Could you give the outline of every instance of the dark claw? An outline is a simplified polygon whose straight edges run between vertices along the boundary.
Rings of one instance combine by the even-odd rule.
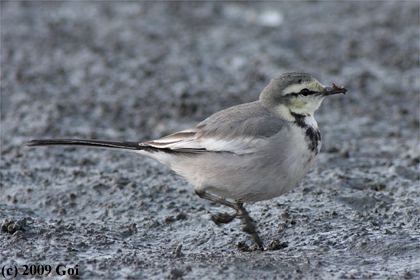
[[[227,213],[218,213],[211,215],[211,218],[214,223],[219,226],[223,225],[221,224],[226,224],[231,222],[232,220],[236,218],[236,214],[231,215]]]
[[[286,242],[280,243],[279,240],[272,240],[266,249],[267,250],[278,250],[283,249],[287,247],[288,247],[288,243]]]

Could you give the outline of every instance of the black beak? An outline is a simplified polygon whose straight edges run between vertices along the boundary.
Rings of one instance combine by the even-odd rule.
[[[336,94],[342,93],[345,94],[348,90],[342,86],[337,86],[334,84],[333,83],[333,87],[325,87],[324,91],[321,93],[325,96]]]

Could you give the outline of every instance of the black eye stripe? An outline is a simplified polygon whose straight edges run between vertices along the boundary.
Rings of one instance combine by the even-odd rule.
[[[290,93],[286,95],[295,96],[302,95],[306,96],[311,95],[317,93],[316,91],[312,91],[306,88],[304,90],[303,88],[300,92],[296,93],[293,93],[295,92],[291,93]]]
[[[310,94],[314,94],[317,92],[313,91],[312,91],[306,88],[305,88],[301,90],[300,93],[301,94],[305,96],[312,95]]]

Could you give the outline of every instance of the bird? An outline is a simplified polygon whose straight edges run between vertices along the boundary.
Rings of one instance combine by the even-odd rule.
[[[68,145],[95,147],[130,151],[155,160],[167,166],[193,185],[195,193],[201,198],[232,208],[235,214],[219,213],[211,215],[211,219],[219,226],[230,222],[236,218],[241,219],[242,231],[250,235],[254,241],[257,248],[263,250],[267,249],[259,235],[254,221],[244,207],[244,203],[268,200],[283,195],[297,185],[312,168],[321,149],[321,134],[313,113],[319,108],[325,97],[341,93],[345,94],[348,90],[342,86],[334,84],[330,87],[325,86],[309,74],[297,72],[287,72],[273,78],[261,93],[257,101],[237,105],[217,112],[195,126],[169,135],[159,139],[142,142],[72,139],[42,139],[27,141],[26,146]]]

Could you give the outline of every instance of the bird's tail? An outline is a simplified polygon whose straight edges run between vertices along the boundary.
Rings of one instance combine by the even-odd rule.
[[[142,150],[146,147],[141,146],[139,142],[114,141],[98,140],[94,140],[72,139],[42,139],[38,140],[32,140],[26,143],[27,146],[44,146],[57,145],[78,146],[82,146],[102,148],[115,149],[131,150],[133,151]]]

